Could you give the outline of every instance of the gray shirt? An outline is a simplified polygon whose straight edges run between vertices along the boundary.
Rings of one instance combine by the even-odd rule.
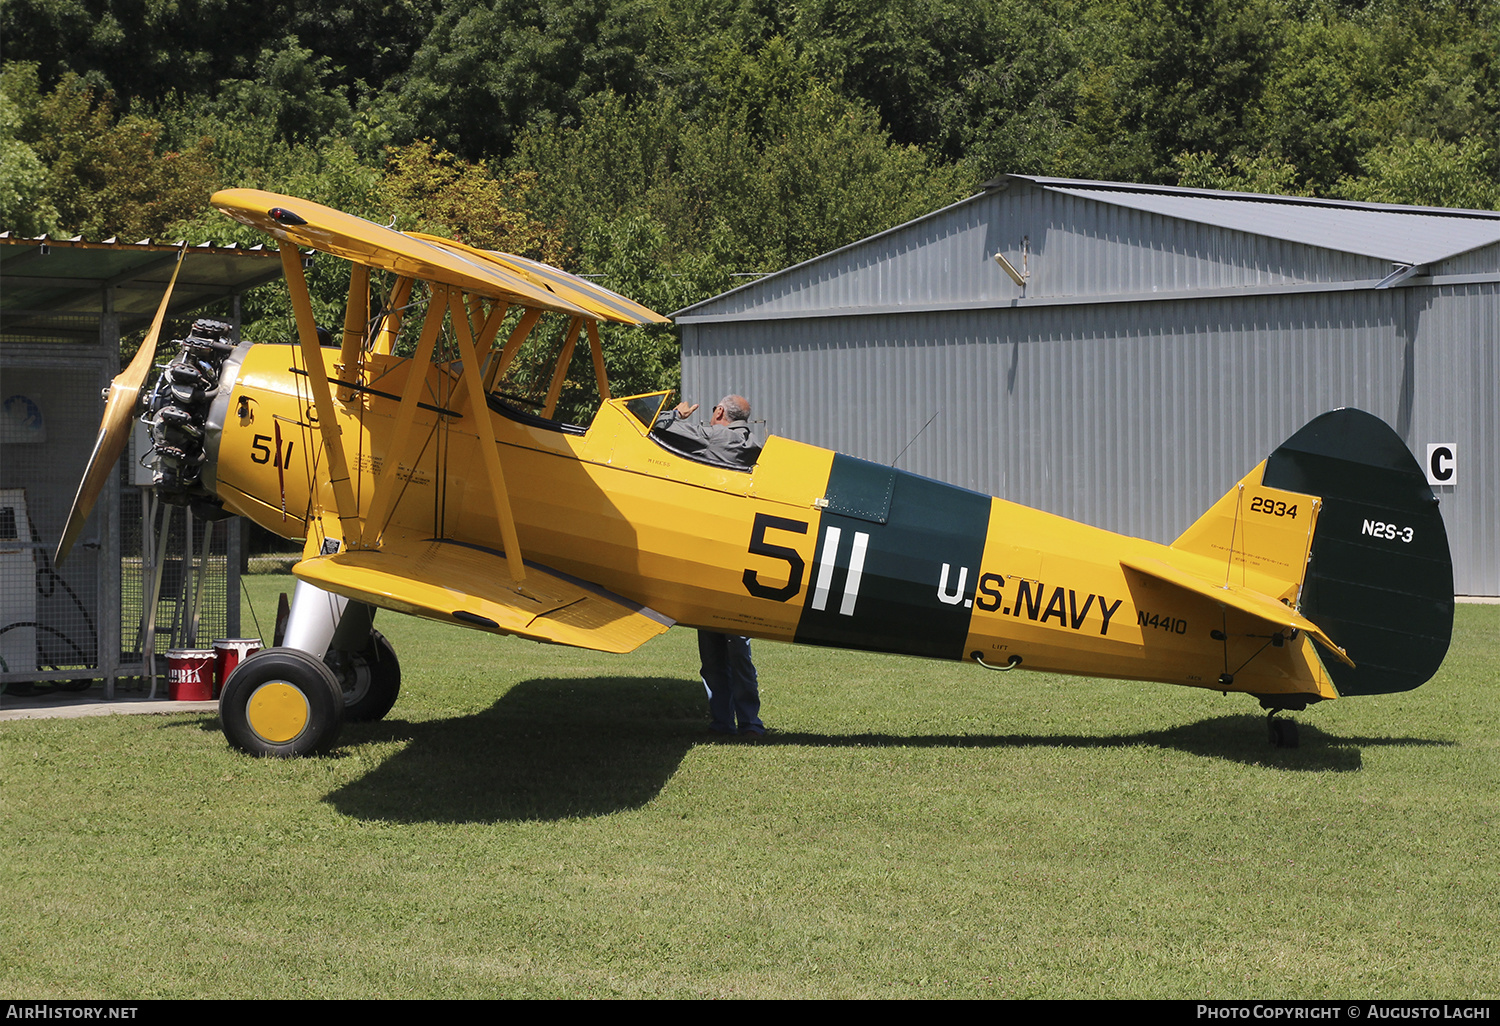
[[[674,409],[668,409],[658,416],[654,430],[665,436],[664,443],[688,456],[727,466],[747,468],[754,465],[762,448],[752,437],[748,423],[741,421],[732,422],[728,425],[704,424],[678,418]]]

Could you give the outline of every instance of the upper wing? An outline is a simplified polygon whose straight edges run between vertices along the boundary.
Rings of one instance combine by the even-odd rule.
[[[304,559],[292,568],[297,577],[323,589],[379,607],[492,632],[614,653],[627,653],[672,626],[672,619],[592,584],[530,562],[525,582],[517,585],[502,554],[452,541],[388,535],[380,550],[351,550]]]
[[[387,270],[399,275],[454,286],[468,292],[526,306],[592,319],[599,315],[493,260],[477,258],[474,252],[452,245],[435,245],[431,239],[409,235],[305,199],[251,189],[227,189],[214,194],[210,202],[228,216],[296,246],[312,248],[371,267]]]
[[[412,231],[411,237],[454,252],[468,259],[497,266],[588,310],[590,315],[600,319],[630,324],[669,323],[669,319],[613,291],[547,264],[503,252],[477,249],[455,241]]]
[[[566,640],[570,633],[553,624],[532,630],[541,598],[520,586],[528,578],[491,420],[483,413],[490,382],[504,371],[545,310],[567,314],[571,323],[555,364],[543,416],[550,416],[559,399],[575,344],[586,326],[600,397],[609,399],[608,380],[598,330],[599,319],[636,324],[666,320],[641,305],[577,277],[536,262],[418,233],[404,233],[311,201],[258,190],[233,189],[217,192],[210,201],[226,215],[278,238],[292,304],[317,427],[327,458],[327,479],[345,552],[326,564],[320,556],[306,562],[305,577],[339,593],[365,597],[375,604],[548,640]],[[413,282],[426,281],[426,313],[416,345],[415,365],[426,368],[443,333],[457,351],[459,403],[477,412],[472,422],[479,439],[479,467],[500,526],[506,586],[491,578],[475,578],[451,590],[420,583],[451,564],[460,571],[462,562],[437,543],[423,560],[411,561],[410,550],[392,551],[382,538],[401,485],[398,474],[387,477],[364,505],[354,489],[353,454],[348,452],[334,392],[299,251],[304,245],[353,262],[337,369],[359,378],[362,346],[389,353],[407,312]],[[397,467],[405,453],[423,378],[416,374],[400,398],[389,461]],[[372,316],[369,267],[396,274],[390,307]],[[502,349],[494,344],[511,305],[524,310]],[[495,616],[465,608],[468,599],[495,605]],[[551,617],[562,624],[594,603]],[[362,382],[339,379],[340,388],[359,390]],[[632,635],[625,651],[645,640]],[[558,610],[583,601],[576,595]],[[593,647],[587,639],[566,642]],[[586,636],[603,628],[590,624]]]

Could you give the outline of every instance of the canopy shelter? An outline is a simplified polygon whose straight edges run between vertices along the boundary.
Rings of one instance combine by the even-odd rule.
[[[18,238],[7,232],[0,235],[0,332],[6,344],[18,337],[79,341],[102,339],[101,332],[112,332],[117,337],[148,326],[171,276],[181,246],[147,240],[131,244],[110,240],[90,243],[81,239]],[[281,276],[281,264],[275,248],[205,245],[190,247],[174,291],[168,317],[181,318],[207,305],[224,300],[234,301],[247,290]]]
[[[113,476],[71,559],[60,569],[51,560],[104,409],[101,393],[119,369],[120,341],[149,326],[174,269],[182,245],[148,240],[133,243],[20,237],[0,233],[0,592],[0,683],[104,680],[112,696],[114,677],[142,673],[146,659],[139,625],[143,619],[146,555],[143,497],[129,476]],[[156,644],[189,647],[239,633],[238,600],[239,531],[217,530],[205,550],[203,523],[183,527],[179,517],[169,549],[193,554],[165,561],[162,601],[164,627]],[[281,277],[283,264],[275,248],[205,245],[188,247],[170,304],[164,335],[181,336],[194,316],[209,314],[239,327],[239,298],[246,290]]]

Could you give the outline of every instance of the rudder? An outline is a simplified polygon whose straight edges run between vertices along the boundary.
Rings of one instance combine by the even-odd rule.
[[[1318,496],[1321,503],[1301,592],[1300,611],[1347,651],[1355,666],[1324,660],[1341,695],[1393,693],[1417,688],[1437,671],[1450,643],[1454,605],[1451,555],[1439,505],[1421,469],[1401,438],[1378,417],[1347,407],[1321,415],[1300,429],[1268,458],[1262,480],[1267,486]]]

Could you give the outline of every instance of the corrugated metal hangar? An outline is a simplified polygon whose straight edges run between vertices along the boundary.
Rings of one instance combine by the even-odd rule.
[[[1168,543],[1278,444],[1317,414],[1346,405],[1367,410],[1393,425],[1428,471],[1444,507],[1459,595],[1500,596],[1500,213],[1418,208],[1008,175],[967,200],[682,310],[684,394],[698,402],[735,390],[750,397],[760,429],[885,463],[1123,533]]]

